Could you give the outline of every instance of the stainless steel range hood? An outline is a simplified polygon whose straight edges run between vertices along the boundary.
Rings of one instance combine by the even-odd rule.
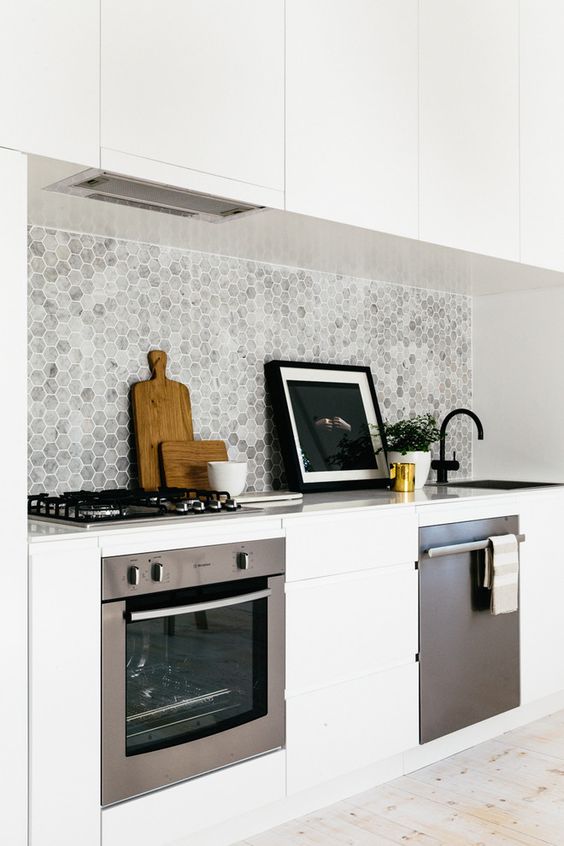
[[[95,169],[88,169],[46,187],[45,190],[112,203],[217,223],[252,213],[265,208],[163,185]]]

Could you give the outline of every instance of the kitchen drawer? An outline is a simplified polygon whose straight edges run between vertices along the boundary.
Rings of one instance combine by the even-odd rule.
[[[296,697],[287,701],[287,794],[293,794],[400,753],[418,744],[418,665],[415,663]]]
[[[417,561],[418,551],[418,527],[415,508],[397,508],[378,513],[375,509],[360,512],[310,518],[305,517],[285,522],[286,534],[286,577],[288,582]]]
[[[418,587],[417,572],[412,564],[345,575],[287,584],[286,611],[286,681],[287,695],[291,696],[348,679],[369,674],[385,668],[413,661],[418,648]]]
[[[199,832],[282,800],[285,793],[285,753],[280,750],[173,785],[109,807],[102,810],[102,846],[167,846],[192,842],[192,836]]]

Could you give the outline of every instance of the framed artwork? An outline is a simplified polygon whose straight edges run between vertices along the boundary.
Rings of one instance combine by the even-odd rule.
[[[369,367],[281,361],[272,361],[265,364],[265,375],[288,482],[289,489],[306,492],[385,487],[390,483],[382,421],[372,376]]]

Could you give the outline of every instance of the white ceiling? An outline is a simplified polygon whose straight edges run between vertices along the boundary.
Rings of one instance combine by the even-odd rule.
[[[44,186],[84,169],[79,166],[38,157],[29,157],[29,222],[33,224],[216,253],[259,261],[438,290],[447,290],[464,294],[483,295],[507,291],[564,286],[564,274],[505,261],[282,211],[271,210],[218,224],[195,221],[185,218],[43,191]]]

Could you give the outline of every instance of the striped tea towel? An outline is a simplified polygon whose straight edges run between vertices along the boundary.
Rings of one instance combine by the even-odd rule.
[[[519,546],[515,534],[508,534],[489,537],[490,545],[485,552],[485,563],[484,586],[491,589],[491,613],[495,615],[511,613],[518,609],[519,561]]]

